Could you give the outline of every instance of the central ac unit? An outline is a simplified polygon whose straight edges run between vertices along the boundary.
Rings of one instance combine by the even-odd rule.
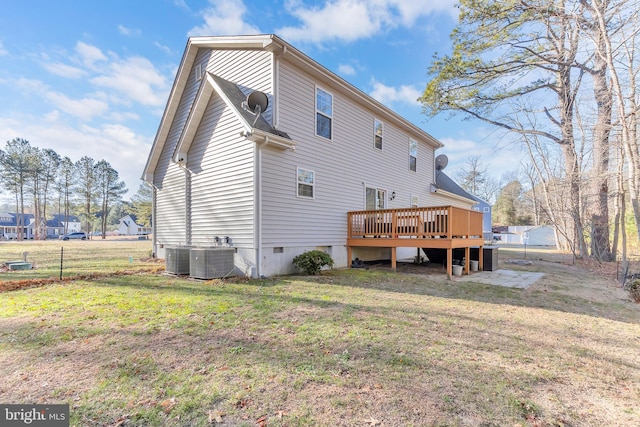
[[[233,275],[235,270],[234,261],[234,257],[235,249],[226,247],[222,248],[191,248],[190,253],[190,276],[194,278],[205,279],[221,278]]]
[[[165,250],[165,269],[167,273],[182,275],[186,275],[190,273],[190,247],[167,247]]]

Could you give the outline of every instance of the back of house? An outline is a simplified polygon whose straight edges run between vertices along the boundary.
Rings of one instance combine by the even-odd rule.
[[[196,37],[189,40],[143,176],[154,187],[154,252],[163,259],[167,246],[229,247],[235,248],[234,264],[240,273],[255,277],[293,272],[292,258],[306,250],[319,249],[329,252],[338,266],[347,266],[347,212],[356,210],[451,205],[469,209],[475,201],[434,191],[435,181],[434,152],[443,145],[421,129],[401,117],[274,35],[225,37]],[[388,259],[388,248],[358,248],[356,254],[360,259]]]

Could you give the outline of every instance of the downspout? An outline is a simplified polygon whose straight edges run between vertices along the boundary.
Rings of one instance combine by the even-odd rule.
[[[256,243],[256,261],[255,278],[259,278],[263,276],[262,267],[262,214],[262,148],[269,143],[268,136],[264,141],[256,145],[256,149],[254,157],[254,175],[255,213],[254,240]]]

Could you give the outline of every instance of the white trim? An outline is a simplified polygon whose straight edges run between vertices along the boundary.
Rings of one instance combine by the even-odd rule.
[[[320,137],[329,141],[333,141],[334,131],[334,94],[323,87],[316,84],[314,91],[314,112],[315,110],[314,119],[314,132],[315,136]],[[331,114],[330,116],[318,110],[318,92],[319,90],[325,93],[331,97]],[[318,127],[317,118],[319,113],[320,114],[326,117],[330,120],[330,136],[328,139],[324,136],[317,133]]]
[[[384,151],[384,122],[376,117],[374,117],[373,124],[373,145],[374,149],[381,151]],[[381,142],[381,146],[380,148],[376,147],[376,143],[377,131],[376,123],[380,123],[381,127],[381,136],[380,134]]]
[[[409,157],[408,158],[408,170],[412,172],[417,172],[417,168],[418,148],[418,140],[409,137],[408,149],[408,153]],[[411,169],[411,157],[415,158],[416,168],[415,170]],[[416,143],[415,144],[415,156],[411,155],[411,150],[412,142]]]
[[[295,183],[296,188],[295,189],[297,198],[311,200],[315,199],[316,191],[315,184],[316,178],[315,171],[304,167],[296,166]],[[299,171],[309,172],[313,174],[313,180],[311,184],[302,182],[303,183],[299,182]],[[300,195],[299,190],[299,184],[307,185],[311,187],[313,195],[310,197],[308,196]]]

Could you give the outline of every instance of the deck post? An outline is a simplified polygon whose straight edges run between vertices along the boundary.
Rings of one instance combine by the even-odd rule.
[[[479,248],[479,258],[478,263],[479,267],[479,271],[484,271],[483,268],[483,245],[480,245]]]
[[[452,278],[452,249],[447,247],[446,251],[446,255],[447,259],[446,264],[447,273],[447,277],[450,281]]]
[[[467,276],[468,275],[470,275],[470,247],[468,246],[466,247],[465,248],[465,268]]]
[[[395,246],[391,248],[391,267],[393,271],[396,271],[396,257],[397,249]]]
[[[352,261],[352,247],[348,245],[347,246],[347,264],[350,268]]]

